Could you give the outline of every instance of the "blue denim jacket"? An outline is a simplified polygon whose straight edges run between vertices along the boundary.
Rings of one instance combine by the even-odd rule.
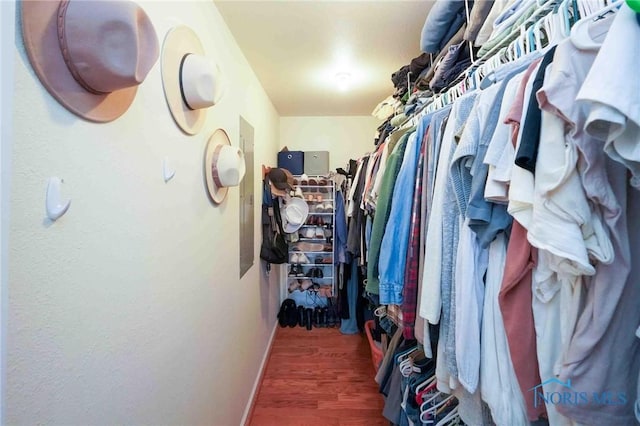
[[[431,119],[431,115],[421,117],[415,133],[410,136],[400,171],[397,178],[392,199],[391,210],[385,231],[380,251],[379,266],[380,288],[380,304],[402,304],[402,292],[404,283],[407,249],[408,244],[417,164],[423,139]]]

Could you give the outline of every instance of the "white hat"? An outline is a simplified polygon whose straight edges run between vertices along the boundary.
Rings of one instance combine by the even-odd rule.
[[[226,132],[222,129],[217,129],[208,140],[205,155],[205,161],[204,170],[208,193],[211,199],[214,203],[219,204],[223,202],[228,192],[228,187],[238,186],[242,180],[246,171],[246,167],[242,150],[232,146]]]
[[[309,212],[308,204],[303,200],[297,197],[293,197],[286,200],[286,203],[281,210],[281,214],[284,232],[287,233],[295,233],[305,222]]]
[[[206,56],[201,43],[195,32],[182,24],[170,30],[165,37],[163,45],[161,62],[162,66],[162,79],[165,96],[171,113],[178,126],[187,134],[197,134],[201,129],[206,119],[207,109],[217,103],[224,93],[224,86],[220,69],[214,61]]]

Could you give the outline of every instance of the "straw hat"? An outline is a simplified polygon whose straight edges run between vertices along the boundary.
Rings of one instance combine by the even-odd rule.
[[[162,81],[166,100],[171,113],[177,125],[187,134],[197,134],[201,129],[206,119],[207,109],[219,101],[224,91],[220,70],[213,60],[205,55],[201,42],[195,32],[187,26],[179,25],[170,30],[165,37],[163,45],[161,62],[162,66]]]
[[[21,5],[22,31],[27,55],[36,74],[47,91],[67,109],[82,118],[96,122],[106,122],[113,121],[127,111],[134,99],[139,85],[143,82],[159,55],[158,39],[150,19],[140,6],[130,1],[47,0],[22,0]]]
[[[207,143],[205,154],[204,172],[208,193],[212,201],[217,204],[222,203],[226,197],[229,187],[238,186],[244,177],[246,170],[244,155],[241,149],[232,146],[226,132],[222,129],[217,129],[210,137]]]

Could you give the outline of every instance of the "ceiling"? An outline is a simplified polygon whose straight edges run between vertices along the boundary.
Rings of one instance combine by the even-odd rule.
[[[421,30],[432,1],[333,1],[311,0],[271,1],[228,1],[214,1],[261,83],[281,116],[370,115],[378,103],[395,91],[390,78],[391,74],[420,54],[419,44]],[[342,91],[334,76],[341,72],[351,73],[350,88]]]

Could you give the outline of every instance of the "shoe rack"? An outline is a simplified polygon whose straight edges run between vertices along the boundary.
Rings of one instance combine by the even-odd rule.
[[[307,307],[327,306],[328,300],[336,295],[334,256],[335,245],[334,240],[335,208],[335,185],[333,181],[320,176],[295,176],[295,191],[298,196],[302,196],[309,206],[309,213],[307,219],[289,244],[289,261],[287,265],[285,290],[286,296]]]

